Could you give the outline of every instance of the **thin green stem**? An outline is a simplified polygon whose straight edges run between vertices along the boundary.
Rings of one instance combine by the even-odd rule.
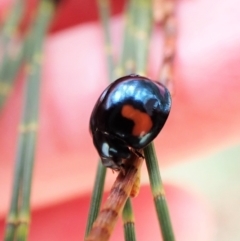
[[[3,60],[2,68],[0,68],[0,110],[2,109],[4,105],[7,98],[11,92],[13,87],[14,80],[21,66],[22,60],[22,47],[19,47],[15,53],[13,54],[16,56],[5,56],[5,58]]]
[[[147,0],[132,0],[134,15],[134,23],[132,31],[135,46],[134,57],[136,64],[136,73],[142,75],[146,74],[146,69],[148,57],[149,44],[150,40],[153,20],[152,17],[152,8],[151,1]]]
[[[109,0],[97,0],[98,4],[99,14],[101,18],[101,22],[103,27],[104,33],[105,52],[108,65],[108,74],[109,82],[113,81],[114,75],[114,70],[115,66],[113,58],[113,51],[110,33],[110,28],[109,24],[110,20],[110,5]],[[105,180],[106,174],[106,168],[102,165],[101,160],[99,160],[98,165],[95,182],[94,184],[93,193],[91,199],[90,208],[87,223],[85,234],[86,239],[88,235],[92,228],[92,226],[99,212],[101,204],[104,187]]]
[[[19,224],[17,232],[17,240],[26,240],[28,234],[28,230],[30,215],[30,196],[32,179],[32,175],[34,160],[35,148],[37,135],[38,123],[38,107],[39,91],[40,77],[41,61],[33,61],[29,67],[30,72],[27,79],[27,85],[25,105],[24,115],[25,119],[20,126],[20,132],[22,132],[25,137],[26,141],[26,145],[24,149],[24,157],[23,164],[24,168],[23,172],[22,189],[22,195],[21,206],[19,212]],[[41,49],[36,49],[35,56],[39,56]]]
[[[19,23],[22,17],[23,12],[24,8],[24,1],[22,0],[15,0],[15,1],[11,10],[9,13],[7,18],[3,26],[1,33],[0,42],[4,52],[7,49],[5,48],[8,44],[8,43],[12,41],[16,34]]]
[[[122,57],[121,58],[120,63],[117,69],[117,72],[119,75],[124,74],[136,73],[142,75],[147,72],[146,71],[149,44],[150,40],[153,19],[152,21],[152,8],[151,1],[147,0],[130,0],[127,5],[125,16],[125,25],[124,36]]]
[[[133,30],[134,46],[135,46],[134,53],[134,58],[136,66],[136,73],[143,75],[146,73],[146,69],[149,49],[149,45],[153,21],[152,16],[152,8],[151,1],[145,0],[132,0],[132,6],[131,8],[133,12],[132,15],[134,18]],[[154,151],[153,143],[144,149],[145,157],[149,174],[150,181],[152,192],[154,197],[155,205],[157,213],[162,234],[164,241],[173,241],[174,237],[169,214],[168,212],[167,203],[164,195],[164,191],[162,183],[160,176],[157,158]]]
[[[93,193],[90,204],[90,209],[88,217],[87,225],[85,234],[85,238],[87,237],[98,214],[100,209],[102,198],[104,187],[105,178],[106,174],[106,168],[102,165],[101,160],[99,160],[98,165],[95,182],[94,184]]]
[[[104,33],[104,37],[105,51],[106,56],[108,65],[109,80],[111,83],[114,79],[114,70],[115,66],[113,54],[113,49],[110,32],[110,25],[109,27],[110,19],[110,4],[109,0],[98,0],[98,6]]]
[[[20,191],[22,180],[23,170],[23,166],[21,160],[21,159],[23,155],[22,150],[24,149],[26,142],[25,144],[25,139],[22,134],[21,136],[20,134],[18,141],[18,146],[16,162],[14,176],[13,190],[12,197],[10,205],[10,210],[6,221],[7,225],[5,233],[5,241],[9,241],[14,240],[15,234],[16,229],[18,224],[18,211],[19,201]]]
[[[173,241],[175,240],[171,222],[169,213],[163,185],[160,174],[157,157],[155,151],[153,143],[151,143],[144,149],[144,153],[146,161],[146,163],[149,175],[151,188],[154,199],[155,206],[162,235],[164,241]]]
[[[41,73],[42,61],[42,53],[43,41],[51,19],[53,15],[55,9],[55,5],[51,1],[47,0],[41,0],[39,7],[39,11],[37,15],[36,21],[33,28],[39,30],[31,34],[33,37],[32,55],[26,56],[30,58],[30,64],[27,68],[27,87],[26,94],[24,115],[23,120],[20,131],[24,132],[26,135],[27,144],[25,150],[24,170],[23,175],[22,197],[22,201],[21,206],[19,212],[19,219],[20,223],[18,227],[17,234],[17,241],[23,241],[27,239],[29,230],[30,214],[30,199],[31,193],[32,175],[35,157],[35,151],[37,135],[38,123],[38,115],[39,97]]]
[[[135,72],[139,74],[144,74],[146,71],[147,58],[148,52],[148,48],[150,39],[151,31],[152,20],[151,15],[151,1],[145,0],[135,1],[137,0],[132,0],[128,2],[128,4],[125,12],[125,25],[123,46],[123,50],[122,55],[118,69],[118,73],[128,74]],[[135,231],[134,218],[130,200],[129,198],[124,207],[123,214],[122,213],[124,224],[124,233],[126,241],[136,241]]]
[[[26,41],[30,50],[25,57],[27,65],[27,77],[23,113],[21,123],[19,127],[19,133],[18,150],[16,160],[16,166],[14,180],[13,191],[10,209],[7,222],[5,237],[6,241],[16,240],[21,241],[27,240],[30,216],[30,198],[35,149],[38,124],[38,109],[40,77],[42,58],[42,50],[43,40],[51,18],[54,12],[54,4],[48,0],[42,0],[40,3],[35,22],[33,23],[31,33]]]
[[[16,41],[17,28],[21,19],[24,7],[24,0],[16,0],[11,11],[8,16],[1,32],[0,42],[2,53],[2,60],[0,68],[0,111],[2,108],[7,98],[11,91],[14,80],[19,69],[21,64],[22,58],[22,47],[20,43]]]
[[[120,62],[116,70],[117,77],[118,76],[119,76],[132,73],[135,71],[134,52],[134,38],[133,40],[134,17],[135,13],[134,8],[133,1],[129,1],[126,5],[125,14],[124,12],[125,20],[125,26],[123,36],[123,47]]]
[[[124,224],[124,235],[125,241],[135,241],[136,239],[135,231],[135,227],[134,216],[131,203],[131,200],[128,198],[124,207],[122,215],[123,220]]]

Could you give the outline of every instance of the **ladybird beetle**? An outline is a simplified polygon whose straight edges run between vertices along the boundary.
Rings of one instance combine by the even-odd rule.
[[[99,97],[90,117],[90,131],[92,135],[94,144],[98,152],[104,166],[112,168],[114,170],[124,170],[124,160],[128,159],[133,154],[143,157],[139,151],[140,150],[148,145],[159,133],[163,127],[168,117],[171,106],[171,97],[169,91],[161,84],[141,76],[132,74],[118,79],[108,86]]]

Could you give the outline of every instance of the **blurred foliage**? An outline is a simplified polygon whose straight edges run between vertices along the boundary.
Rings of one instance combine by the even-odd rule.
[[[163,173],[164,180],[176,183],[188,187],[194,191],[201,192],[207,201],[211,206],[213,208],[217,223],[217,234],[216,240],[221,241],[236,240],[240,240],[240,234],[239,230],[240,216],[238,212],[240,200],[240,146],[235,146],[224,150],[206,158],[180,164],[167,169]]]

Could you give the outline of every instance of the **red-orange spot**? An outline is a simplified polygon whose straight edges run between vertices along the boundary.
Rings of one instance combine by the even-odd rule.
[[[124,105],[121,113],[123,117],[130,119],[134,122],[134,127],[132,133],[132,135],[137,136],[142,136],[147,133],[149,132],[152,127],[152,121],[148,114],[142,112],[137,109],[134,108],[130,105]]]

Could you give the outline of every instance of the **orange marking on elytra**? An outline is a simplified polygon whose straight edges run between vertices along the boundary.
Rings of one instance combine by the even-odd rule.
[[[134,108],[130,105],[124,105],[121,113],[123,117],[130,119],[134,122],[134,127],[132,133],[135,136],[141,136],[149,132],[152,127],[153,124],[151,119],[148,114],[142,112],[137,109]]]

